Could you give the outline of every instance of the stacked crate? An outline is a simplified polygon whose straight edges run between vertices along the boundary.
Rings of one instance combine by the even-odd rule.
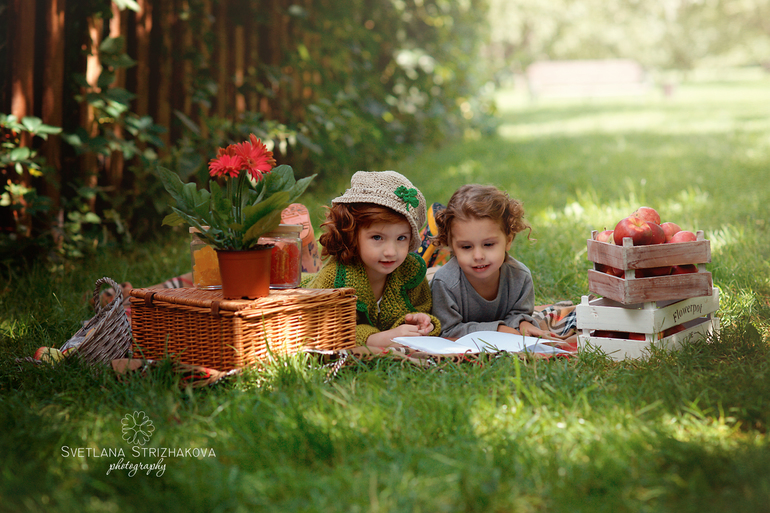
[[[704,239],[703,231],[697,231],[697,240],[693,242],[670,243],[641,246],[633,246],[630,238],[625,238],[623,246],[597,241],[595,230],[588,242],[588,258],[595,266],[588,271],[589,291],[602,297],[594,300],[585,295],[576,310],[580,350],[590,346],[598,347],[614,359],[639,358],[649,353],[653,346],[669,350],[679,349],[683,344],[696,337],[707,337],[719,328],[719,319],[714,316],[719,307],[719,293],[713,286],[711,273],[706,270],[706,263],[711,261],[710,242]],[[697,273],[652,276],[649,270],[691,264],[697,265]],[[614,274],[605,271],[611,268],[621,271]],[[638,273],[647,277],[637,277]]]

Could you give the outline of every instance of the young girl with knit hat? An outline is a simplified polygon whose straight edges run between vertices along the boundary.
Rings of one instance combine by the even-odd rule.
[[[357,345],[379,348],[399,345],[392,342],[394,337],[411,336],[438,335],[440,331],[440,322],[430,314],[432,303],[431,291],[426,276],[425,260],[413,252],[420,245],[420,230],[426,221],[426,203],[423,195],[407,178],[393,171],[359,171],[353,175],[350,186],[344,194],[334,199],[321,228],[323,232],[319,239],[325,263],[318,273],[304,278],[302,286],[310,288],[331,288],[354,287],[357,295],[357,316],[356,337]]]
[[[535,309],[533,280],[528,268],[508,254],[516,234],[531,227],[524,221],[524,210],[522,204],[494,186],[464,185],[454,193],[445,208],[437,212],[435,220],[438,230],[434,243],[440,246],[450,246],[452,258],[436,271],[431,282],[433,301],[433,313],[442,323],[441,337],[456,338],[477,331],[500,331],[549,338],[561,338],[561,336],[542,329],[533,314]]]

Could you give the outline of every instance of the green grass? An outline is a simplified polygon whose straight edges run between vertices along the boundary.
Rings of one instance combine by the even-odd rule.
[[[685,228],[704,230],[713,247],[710,269],[721,292],[722,334],[710,341],[696,342],[675,353],[653,353],[648,360],[616,362],[593,352],[569,361],[522,361],[504,357],[481,365],[443,364],[426,370],[387,359],[356,363],[328,381],[326,371],[300,357],[287,358],[207,390],[180,389],[168,365],[124,382],[74,363],[54,367],[21,365],[14,361],[42,345],[60,346],[89,314],[80,297],[103,275],[144,287],[189,270],[189,254],[184,235],[129,250],[106,252],[85,263],[52,269],[35,264],[23,272],[4,269],[0,313],[0,511],[302,511],[378,511],[761,512],[770,504],[770,353],[768,346],[770,311],[770,215],[770,81],[684,84],[673,98],[648,97],[530,104],[516,92],[500,93],[500,133],[423,152],[391,167],[408,175],[430,201],[445,201],[460,184],[471,182],[498,184],[523,201],[533,230],[531,238],[518,237],[512,252],[533,270],[538,302],[580,298],[587,290],[585,239],[645,203]],[[151,455],[134,456],[121,437],[121,419],[135,411],[145,411],[155,428],[147,447],[214,450],[214,456],[165,458],[163,474],[107,470],[118,457],[70,456],[70,449],[124,449],[126,460],[150,464],[159,460]],[[341,191],[347,178],[315,190],[305,198],[318,224],[324,205]]]

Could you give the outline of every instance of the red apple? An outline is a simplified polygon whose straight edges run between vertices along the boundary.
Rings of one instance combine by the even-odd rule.
[[[632,215],[638,217],[642,219],[659,225],[661,221],[660,215],[658,213],[655,209],[650,207],[642,206],[637,209]]]
[[[670,274],[675,275],[693,273],[697,273],[699,268],[694,264],[684,264],[672,266]]]
[[[666,236],[666,242],[669,242],[672,236],[678,232],[682,230],[676,223],[670,222],[665,222],[660,225],[664,232]]]
[[[651,241],[650,239],[650,244],[661,244],[666,242],[666,235],[664,231],[660,225],[648,221],[652,234]]]
[[[668,242],[671,243],[692,242],[697,240],[696,234],[690,231],[681,230],[674,234]]]
[[[620,269],[604,264],[596,262],[598,263],[594,263],[594,270],[604,273],[612,275],[617,277],[624,278],[624,270]]]
[[[627,338],[627,333],[609,330],[596,330],[592,332],[592,337],[603,338],[608,338],[623,339]]]
[[[646,277],[665,276],[670,274],[672,270],[672,266],[662,266],[660,267],[649,268],[641,269],[636,269],[636,277]]]
[[[614,242],[613,237],[614,230],[603,230],[597,234],[596,239],[597,241],[602,242],[612,243]]]
[[[647,222],[636,216],[630,216],[619,221],[615,227],[613,237],[616,245],[623,245],[623,240],[626,236],[631,238],[634,246],[646,245],[649,244],[653,236],[651,228],[652,224]]]
[[[679,324],[671,327],[663,331],[662,335],[664,339],[665,338],[674,334],[677,333],[684,331],[686,328],[681,324]]]

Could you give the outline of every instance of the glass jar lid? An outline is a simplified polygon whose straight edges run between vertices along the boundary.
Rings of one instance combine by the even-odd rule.
[[[264,235],[265,237],[284,236],[294,236],[298,237],[303,227],[302,225],[284,224],[279,224],[275,229],[268,233]]]

